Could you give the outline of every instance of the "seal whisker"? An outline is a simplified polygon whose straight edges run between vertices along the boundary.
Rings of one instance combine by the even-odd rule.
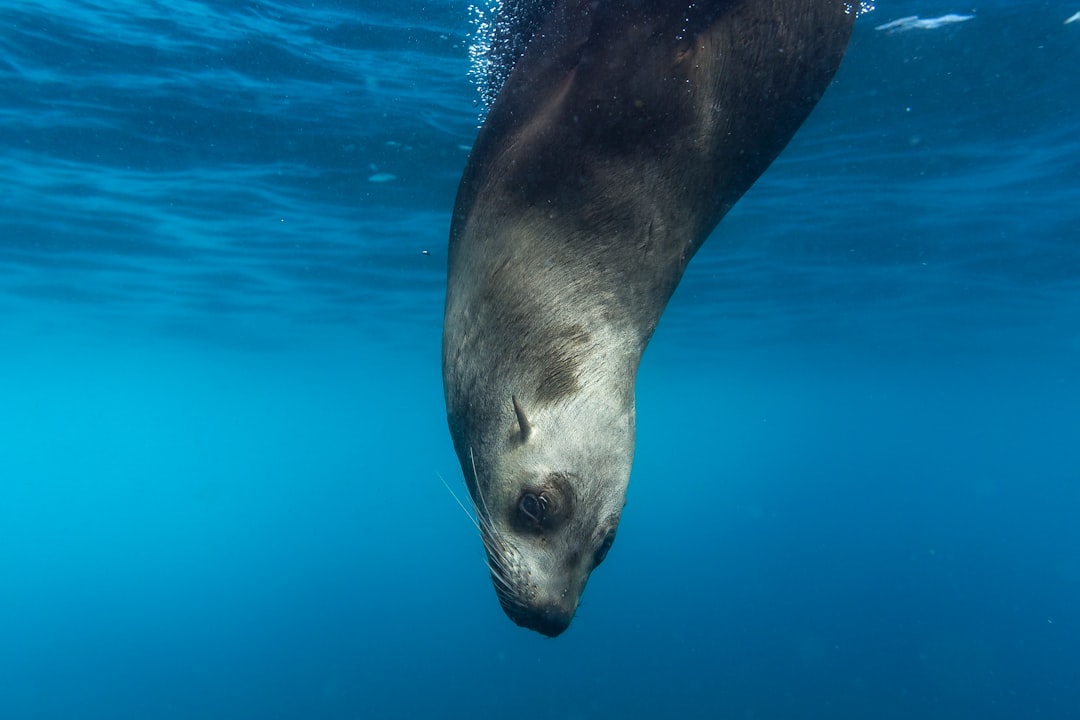
[[[472,498],[482,542],[485,549],[486,563],[498,597],[502,606],[521,610],[527,608],[527,603],[520,597],[520,591],[512,580],[510,557],[510,551],[499,529],[491,519],[491,513],[478,476],[473,449],[469,447],[469,453],[473,476],[473,485],[476,491],[476,498]]]
[[[473,482],[483,507],[484,516],[489,517],[490,513],[483,495],[478,476],[473,448],[470,445],[469,452],[473,475]],[[477,505],[478,515],[480,510],[480,505]]]
[[[480,525],[478,521],[468,510],[440,473],[436,472],[437,476],[466,516],[474,527],[479,531],[481,531]]]
[[[496,591],[502,601],[516,607],[524,607],[508,577],[509,573],[504,561],[505,550],[494,527],[487,516],[480,512],[479,507],[473,502],[474,513],[470,513],[468,509],[439,472],[435,473],[471,523],[480,533],[485,549],[485,562],[491,576],[496,585]]]
[[[481,484],[478,477],[473,449],[470,447],[469,451],[473,474],[473,480],[477,495],[479,496],[479,504],[474,498],[474,506],[481,526],[482,534],[486,531],[489,537],[496,543],[499,550],[504,550],[505,545],[497,529],[491,521],[491,514],[482,490]]]
[[[480,500],[479,504],[470,495],[471,512],[449,485],[441,473],[435,473],[474,527],[478,530],[485,548],[485,562],[494,583],[497,594],[503,604],[518,608],[525,607],[511,581],[507,560],[507,548],[498,530],[491,521],[487,504],[477,479],[475,461],[473,460],[474,483]]]

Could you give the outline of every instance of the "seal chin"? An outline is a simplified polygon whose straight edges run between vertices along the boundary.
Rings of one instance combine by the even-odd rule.
[[[517,625],[540,633],[548,637],[556,637],[563,633],[570,625],[576,608],[567,608],[558,604],[548,604],[536,606],[523,606],[506,603],[501,603],[505,613]]]

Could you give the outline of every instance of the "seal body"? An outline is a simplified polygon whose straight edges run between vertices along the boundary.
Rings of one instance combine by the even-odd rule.
[[[824,92],[841,61],[855,16],[848,2],[828,0],[547,0],[543,15],[524,30],[533,35],[497,95],[464,170],[452,220],[443,344],[443,376],[449,427],[476,510],[496,592],[507,615],[518,624],[554,637],[569,625],[589,575],[610,549],[624,504],[634,448],[634,384],[640,357],[689,261],[716,224],[782,150]]]

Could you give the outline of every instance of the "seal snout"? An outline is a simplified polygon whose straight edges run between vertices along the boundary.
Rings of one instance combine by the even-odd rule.
[[[556,637],[565,631],[569,626],[573,618],[574,612],[558,604],[550,604],[536,607],[519,607],[513,608],[503,607],[507,614],[517,625],[536,631],[548,637]]]

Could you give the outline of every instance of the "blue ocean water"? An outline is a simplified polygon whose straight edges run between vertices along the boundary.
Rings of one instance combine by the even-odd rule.
[[[0,17],[0,719],[231,718],[1080,718],[1080,80],[1080,2],[882,0],[862,18],[837,79],[802,131],[696,256],[644,359],[638,383],[638,452],[618,542],[591,581],[574,626],[556,641],[516,628],[500,612],[474,531],[438,478],[463,491],[444,416],[438,363],[446,239],[455,188],[481,116],[468,53],[477,36],[468,2],[6,0]],[[953,14],[972,18],[879,28],[901,18],[935,19]]]

